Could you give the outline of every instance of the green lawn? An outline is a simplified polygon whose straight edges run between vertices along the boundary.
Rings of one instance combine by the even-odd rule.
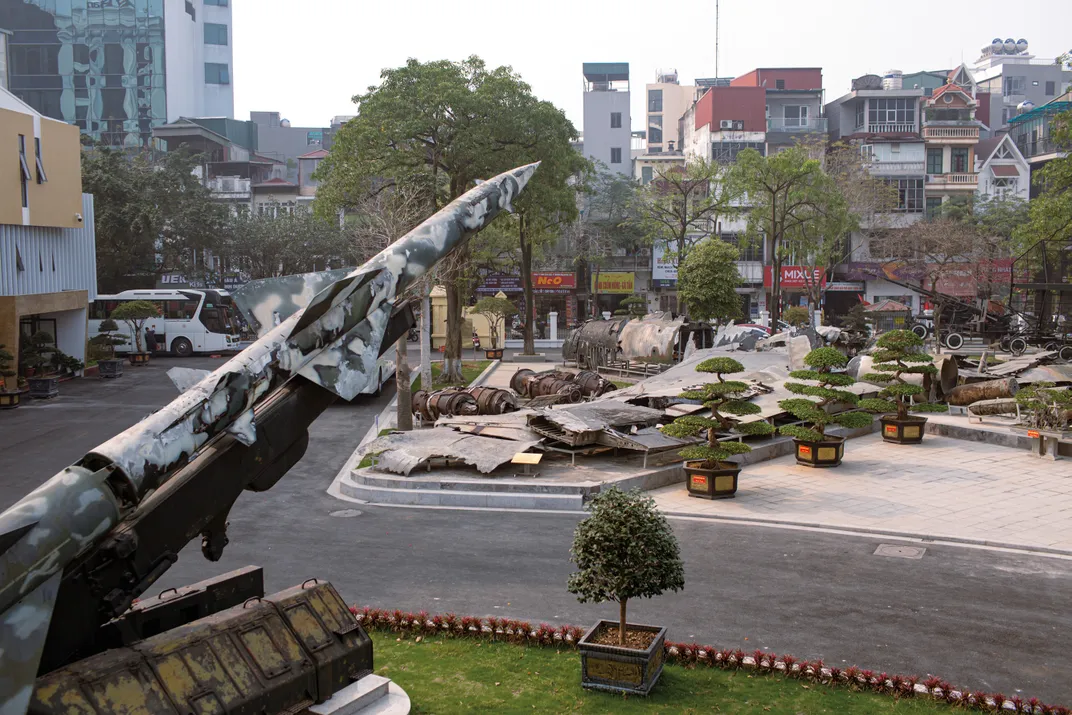
[[[372,631],[376,672],[395,681],[410,695],[414,714],[481,713],[675,713],[768,713],[775,714],[926,713],[949,712],[949,707],[926,698],[898,699],[790,679],[780,676],[727,671],[706,667],[691,669],[668,664],[650,697],[644,699],[582,690],[578,652],[487,641],[432,637],[416,642],[411,634],[401,641],[395,633]]]
[[[492,361],[486,360],[478,361],[463,361],[462,366],[462,372],[465,380],[465,384],[468,385],[474,380],[490,365]],[[442,361],[437,361],[432,363],[431,367],[433,383],[438,379],[442,369]],[[418,375],[412,386],[412,392],[415,392],[421,388],[421,377]],[[410,365],[411,371],[419,371],[419,364]],[[442,386],[435,385],[437,389]]]

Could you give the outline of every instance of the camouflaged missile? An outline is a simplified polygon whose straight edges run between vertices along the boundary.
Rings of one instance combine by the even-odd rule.
[[[24,715],[65,566],[98,544],[147,494],[165,482],[214,437],[228,432],[247,446],[258,438],[253,409],[290,379],[299,375],[349,401],[374,378],[378,358],[398,336],[388,332],[396,300],[406,289],[501,212],[509,210],[539,164],[529,164],[499,175],[468,191],[360,267],[338,278],[314,295],[307,284],[262,295],[252,311],[259,321],[274,323],[273,314],[290,316],[272,326],[252,345],[182,393],[176,400],[92,451],[0,515],[0,715]],[[295,310],[308,294],[312,296],[303,309]]]

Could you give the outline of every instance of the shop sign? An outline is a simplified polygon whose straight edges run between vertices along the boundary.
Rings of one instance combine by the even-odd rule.
[[[821,267],[812,268],[800,266],[781,266],[780,288],[784,290],[805,290],[817,284],[821,287],[826,285],[825,269]],[[773,267],[767,264],[764,268],[764,286],[768,288],[773,287]],[[811,271],[811,279],[807,278]]]
[[[534,290],[547,289],[576,289],[576,277],[574,273],[560,272],[544,272],[540,273],[534,272],[532,275]]]
[[[496,273],[485,276],[484,281],[476,290],[477,293],[485,293],[493,295],[500,291],[508,294],[522,292],[521,281],[520,276],[501,274]]]
[[[652,279],[651,283],[653,289],[677,289],[677,279]]]
[[[827,284],[827,290],[830,291],[855,292],[864,292],[865,288],[863,281],[832,281]]]
[[[598,275],[598,285],[596,282],[596,273],[592,274],[592,292],[600,294],[634,294],[634,278],[635,274],[632,272],[600,272]]]
[[[676,252],[668,252],[666,244],[658,240],[654,245],[652,251],[652,277],[654,281],[661,280],[672,280],[676,282],[678,275],[678,269],[676,259]]]
[[[535,293],[552,294],[564,294],[572,292],[576,287],[576,278],[573,273],[561,272],[532,273],[533,289]],[[483,283],[475,290],[479,294],[494,294],[500,291],[509,294],[514,294],[523,292],[521,276],[502,274],[490,274],[485,277]]]

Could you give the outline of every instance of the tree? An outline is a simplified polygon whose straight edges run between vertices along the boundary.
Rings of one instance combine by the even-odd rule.
[[[15,356],[7,350],[5,344],[0,344],[0,389],[7,391],[12,391],[7,384],[7,378],[15,377],[16,373],[11,367],[11,363],[15,360]]]
[[[734,289],[742,282],[736,265],[739,255],[737,248],[713,237],[709,237],[698,244],[687,254],[679,270],[679,293],[690,317],[697,320],[725,320],[740,316],[741,299]]]
[[[115,359],[115,346],[126,344],[129,342],[125,337],[113,334],[119,330],[117,323],[111,317],[100,321],[98,328],[98,334],[89,340],[90,344],[104,348],[108,351],[109,359]]]
[[[516,306],[510,301],[504,298],[492,297],[488,296],[477,301],[472,310],[481,315],[488,321],[490,331],[491,349],[495,351],[499,347],[498,342],[499,332],[502,328],[506,319],[517,313]]]
[[[796,394],[819,398],[817,402],[806,397],[781,400],[779,406],[800,420],[809,423],[810,427],[787,425],[779,428],[779,433],[788,435],[803,441],[819,442],[824,440],[826,427],[832,423],[851,428],[867,427],[873,421],[869,414],[858,412],[829,413],[826,408],[839,403],[854,406],[859,402],[858,396],[851,392],[834,388],[852,385],[856,380],[844,373],[833,373],[834,368],[843,369],[849,360],[840,352],[832,347],[822,347],[811,351],[804,358],[805,365],[812,369],[790,371],[790,377],[799,380],[806,380],[819,383],[815,385],[791,382],[784,383],[787,390]]]
[[[51,365],[51,357],[56,352],[55,337],[49,333],[39,330],[28,337],[25,345],[22,350],[21,361],[26,368],[41,372],[39,376],[44,376],[46,366]]]
[[[1020,389],[1014,397],[1023,410],[1023,425],[1030,428],[1055,431],[1062,431],[1068,428],[1069,416],[1072,412],[1072,390],[1064,389],[1056,389],[1054,383],[1041,381]]]
[[[609,171],[601,164],[593,173],[585,176],[582,219],[566,227],[563,233],[574,264],[585,285],[598,286],[601,271],[614,254],[635,251],[642,245],[648,243],[635,219],[637,185],[634,181],[616,172]],[[598,298],[593,287],[588,314],[596,318],[599,313]]]
[[[684,570],[677,541],[667,520],[656,508],[653,500],[637,490],[624,492],[615,486],[598,493],[586,506],[590,515],[577,526],[571,551],[571,559],[580,569],[569,577],[568,590],[577,596],[580,603],[614,601],[619,604],[619,645],[625,646],[627,603],[632,598],[650,598],[669,590],[678,591],[684,588]]]
[[[122,303],[114,309],[109,317],[113,320],[120,320],[126,323],[132,333],[137,353],[143,353],[143,327],[146,320],[158,316],[159,312],[155,304],[145,300],[136,300]]]
[[[325,219],[300,206],[291,211],[283,211],[274,216],[269,213],[254,215],[243,213],[233,218],[231,236],[221,250],[232,265],[241,266],[251,279],[257,279],[317,271],[353,264],[355,253],[350,242],[336,223]]]
[[[771,425],[763,420],[743,424],[728,415],[740,416],[758,414],[762,409],[754,403],[739,399],[748,388],[746,383],[739,381],[725,381],[721,375],[743,372],[745,368],[739,361],[725,357],[713,357],[700,362],[695,371],[716,374],[717,382],[707,383],[699,388],[681,393],[681,397],[692,400],[701,400],[705,408],[711,409],[711,416],[686,415],[661,428],[662,432],[675,438],[688,438],[706,432],[707,444],[686,447],[679,452],[686,460],[704,460],[706,469],[714,469],[731,455],[751,452],[751,446],[738,441],[718,442],[718,435],[732,432],[747,435],[767,435],[773,432]]]
[[[909,384],[902,376],[906,374],[933,375],[937,373],[932,356],[923,352],[923,339],[910,330],[893,330],[885,333],[877,339],[877,349],[872,355],[874,372],[861,376],[864,381],[888,385],[880,392],[878,397],[860,401],[860,406],[870,412],[887,413],[895,409],[899,420],[906,419],[912,397],[923,394],[924,388],[920,385]],[[913,411],[945,411],[947,407],[924,404],[912,406]]]
[[[783,321],[791,326],[798,327],[806,326],[810,324],[810,317],[808,309],[801,306],[794,306],[786,309],[783,315]]]
[[[685,167],[675,166],[655,170],[652,180],[637,191],[634,208],[636,224],[652,244],[663,248],[665,257],[679,267],[683,265],[691,248],[715,232],[719,219],[731,217],[739,211],[736,205],[743,192],[739,182],[731,181],[728,172],[718,164],[700,158],[688,163]]]
[[[844,202],[833,188],[830,178],[823,173],[820,161],[810,157],[806,147],[795,146],[767,157],[752,148],[739,153],[732,171],[732,183],[747,194],[751,205],[746,236],[751,241],[763,240],[772,266],[771,311],[772,324],[776,324],[780,316],[781,270],[783,263],[793,255],[793,250],[803,243],[805,247],[823,232],[816,227],[826,219],[833,221],[831,203],[835,204],[840,212]]]
[[[632,295],[625,298],[619,303],[619,307],[614,314],[621,316],[628,316],[634,318],[643,318],[647,313],[647,301],[643,296],[637,295]]]

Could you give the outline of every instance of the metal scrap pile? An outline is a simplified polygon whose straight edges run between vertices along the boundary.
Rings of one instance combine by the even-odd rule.
[[[563,344],[563,359],[593,370],[617,364],[627,365],[635,361],[646,365],[655,364],[670,365],[680,361],[696,350],[713,347],[713,329],[709,323],[689,321],[683,317],[675,317],[669,311],[650,314],[641,319],[617,318],[610,320],[590,320],[568,334]]]
[[[573,403],[580,402],[582,398],[601,396],[616,389],[613,383],[594,372],[586,370],[574,373],[568,371],[550,370],[538,372],[525,368],[516,372],[511,378],[510,385],[513,390],[523,397],[532,398],[554,395],[561,396],[562,401]]]
[[[412,411],[426,421],[433,422],[441,417],[476,415],[493,415],[516,411],[519,407],[516,396],[506,390],[489,387],[478,386],[465,389],[459,388],[448,388],[431,392],[419,390],[412,395]]]

